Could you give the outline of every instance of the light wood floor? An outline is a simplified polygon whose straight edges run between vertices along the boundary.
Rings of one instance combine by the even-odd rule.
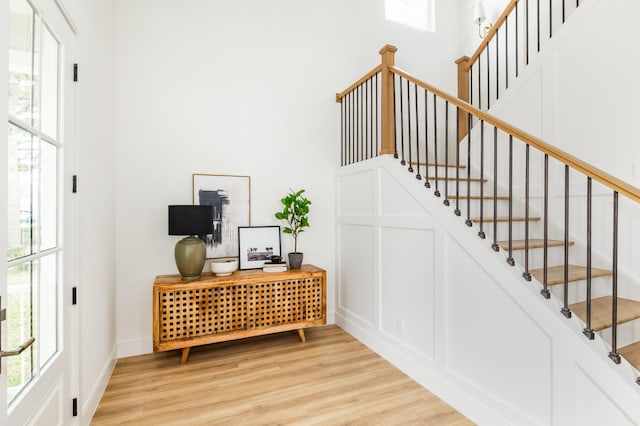
[[[91,425],[198,425],[326,424],[389,425],[407,424],[466,425],[472,423],[337,326],[306,329],[307,341],[301,344],[295,331],[193,348],[188,364],[180,365],[177,351],[120,359],[94,417]]]

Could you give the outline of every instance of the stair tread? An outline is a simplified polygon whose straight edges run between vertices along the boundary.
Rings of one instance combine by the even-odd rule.
[[[507,222],[509,221],[509,217],[497,217],[496,220],[498,222]],[[512,221],[517,222],[521,222],[525,221],[525,217],[512,217]],[[486,217],[488,218],[484,218],[484,223],[494,222],[493,221],[493,217]],[[529,217],[529,221],[538,221],[542,219],[539,217]],[[473,222],[480,222],[480,218],[478,217],[474,217],[470,219]]]
[[[622,348],[618,351],[625,359],[637,369],[640,370],[640,341],[629,345]]]
[[[547,283],[549,285],[564,284],[564,265],[559,265],[548,268]],[[569,265],[568,276],[568,281],[571,282],[575,281],[586,280],[587,276],[587,269],[585,266],[577,265]],[[610,270],[596,268],[592,268],[591,274],[593,278],[608,276],[612,274]],[[542,283],[544,276],[544,268],[531,270],[530,272],[532,276]]]
[[[529,239],[529,249],[544,248],[544,239]],[[512,250],[525,250],[525,240],[524,239],[520,240],[512,240]],[[547,240],[547,247],[555,247],[564,245],[564,240]],[[508,249],[508,241],[498,241],[498,245],[500,245],[504,250]],[[569,241],[569,245],[573,245],[576,244],[572,241]]]
[[[591,328],[595,331],[599,331],[612,326],[612,295],[598,298],[592,300],[592,315]],[[640,301],[633,300],[622,298],[618,298],[617,315],[617,323],[619,324],[640,318]],[[570,305],[569,308],[580,318],[586,322],[586,301]]]
[[[463,200],[461,199],[467,200],[465,199],[470,198],[473,200],[479,200],[482,198],[478,195],[473,195],[469,197],[470,196],[464,195],[460,195],[456,196],[455,194],[453,195],[449,195],[448,198],[451,199],[455,199],[457,198]],[[493,195],[483,195],[482,199],[485,200],[492,200],[494,199]],[[496,198],[499,200],[508,200],[509,198],[508,196],[502,195],[498,195]]]
[[[443,163],[428,163],[429,166],[440,167],[457,168],[464,169],[467,167],[464,165],[447,164]],[[425,162],[421,162],[411,161],[412,162],[408,162],[408,164],[415,165],[425,166]]]

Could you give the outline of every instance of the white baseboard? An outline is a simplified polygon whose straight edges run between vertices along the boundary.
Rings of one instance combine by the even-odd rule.
[[[117,361],[116,354],[116,347],[115,345],[112,351],[96,382],[88,395],[84,398],[84,402],[81,413],[81,424],[90,424],[92,418],[96,411],[108,384],[114,369]]]

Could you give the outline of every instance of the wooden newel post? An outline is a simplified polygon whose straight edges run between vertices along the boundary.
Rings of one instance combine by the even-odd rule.
[[[470,59],[468,56],[463,56],[456,61],[458,72],[458,98],[468,103],[470,99],[469,78],[469,73],[467,66]],[[468,114],[461,110],[459,110],[458,117],[458,128],[459,142],[466,137],[468,130]]]
[[[394,96],[394,73],[389,69],[395,65],[395,54],[397,47],[390,45],[385,45],[379,52],[382,58],[381,73],[381,150],[379,155],[396,154],[395,141]]]

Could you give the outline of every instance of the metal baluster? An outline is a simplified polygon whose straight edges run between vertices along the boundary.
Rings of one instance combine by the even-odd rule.
[[[481,239],[485,239],[486,237],[484,230],[484,185],[481,181],[480,186],[480,210],[479,214],[480,218],[478,235]],[[481,179],[484,178],[484,120],[480,120],[480,175]]]
[[[416,84],[414,84],[414,89],[415,95],[414,99],[415,103],[416,131],[416,158],[417,170],[416,179],[421,181],[420,168],[419,142],[419,131],[418,108],[418,88]]]
[[[359,162],[361,159],[361,140],[360,125],[361,121],[360,100],[361,99],[360,86],[355,89],[356,91],[356,114],[355,118],[356,122],[356,138],[355,142],[356,146],[356,155],[355,162]]]
[[[349,139],[349,159],[348,164],[352,164],[354,156],[354,125],[353,121],[354,117],[353,91],[348,95],[349,101],[350,116],[349,123],[350,136]]]
[[[437,108],[436,97],[434,93],[433,98],[433,105],[434,123],[433,128],[434,126],[434,154],[436,166],[434,167],[435,177],[435,189],[434,194],[436,197],[440,197],[440,193],[438,187],[438,165],[437,167],[438,159],[438,143],[437,122],[438,124],[437,115]],[[428,155],[428,149],[427,151],[427,157]]]
[[[537,0],[537,52],[540,52],[541,27],[540,14],[540,0]]]
[[[424,92],[425,117],[425,158],[426,156],[425,163],[425,184],[424,184],[426,188],[430,188],[431,186],[429,179],[429,164],[428,141],[429,136],[428,127],[428,93],[425,89]],[[435,94],[434,97],[435,100]]]
[[[478,73],[478,85],[477,83],[478,89],[478,109],[482,109],[482,105],[481,86],[481,74],[482,76],[481,69],[481,61],[479,57],[477,61]]]
[[[448,184],[449,146],[449,102],[445,100],[445,178],[444,185],[445,191],[443,203],[444,205],[449,206],[450,202],[448,198]]]
[[[396,135],[394,147],[394,157],[395,159],[399,158],[398,152],[398,148],[397,146],[399,138],[398,137],[397,113],[396,96],[396,87],[395,80],[396,80],[395,75],[395,73],[393,77],[394,81],[393,95],[394,111],[394,127]]]
[[[373,80],[373,75],[369,80],[369,94],[370,98],[369,107],[369,114],[370,116],[369,123],[370,153],[371,158],[375,157],[375,144],[373,124],[374,122],[374,111],[373,102],[374,104],[373,95],[374,91]]]
[[[505,20],[505,90],[508,89],[509,83],[509,67],[508,62],[509,64],[508,42],[509,37],[508,36],[509,32],[508,31],[508,23],[509,21],[508,16]]]
[[[586,263],[587,267],[586,312],[586,326],[583,330],[583,334],[591,340],[594,340],[595,332],[591,327],[592,319],[592,178],[587,176],[587,256]]]
[[[549,38],[552,38],[553,34],[552,28],[553,22],[553,13],[552,4],[553,0],[549,0]]]
[[[508,223],[508,257],[506,261],[510,266],[514,266],[515,262],[513,258],[513,136],[509,135],[509,183],[508,208],[509,212]]]
[[[617,351],[617,333],[618,301],[618,192],[614,190],[613,205],[613,245],[612,268],[612,328],[611,347],[612,349],[609,356],[616,364],[620,364],[621,360],[620,355]]]
[[[529,271],[529,218],[530,190],[530,146],[527,144],[525,148],[526,152],[525,159],[525,224],[525,271],[523,272],[523,276],[527,281],[531,281],[531,275]]]
[[[497,159],[498,161],[497,138],[497,127],[494,126],[494,166],[493,177],[494,181],[493,190],[493,240],[492,249],[497,252],[501,249],[497,241],[497,181],[498,166]]]
[[[564,25],[565,21],[565,0],[562,0],[562,22]]]
[[[496,48],[495,52],[496,56],[495,60],[496,72],[496,101],[499,100],[499,32],[500,31],[496,30],[495,37],[495,46]]]
[[[550,299],[550,292],[548,288],[548,226],[549,220],[548,216],[549,206],[548,200],[549,196],[548,190],[549,176],[549,159],[548,154],[545,154],[544,159],[544,206],[543,208],[544,212],[543,237],[543,288],[540,293],[547,299]]]
[[[345,114],[345,100],[343,97],[341,104],[341,154],[340,165],[344,167],[344,156],[346,139],[345,136],[345,122],[344,118]]]
[[[529,0],[526,0],[525,5],[525,64],[528,65],[529,63]]]
[[[364,82],[365,101],[364,104],[364,143],[366,155],[365,153],[366,159],[370,158],[370,151],[371,153],[368,128],[369,126],[369,101],[368,96],[369,86],[368,84],[369,80]]]
[[[412,161],[412,146],[411,141],[412,143],[411,132],[411,119],[410,96],[410,83],[407,79],[407,117],[408,123],[407,127],[408,131],[408,141],[409,161],[409,165],[408,170],[411,174],[413,172]]]
[[[455,208],[454,213],[456,216],[460,216],[461,212],[459,208],[460,195],[459,188],[460,178],[459,174],[460,166],[460,150],[459,143],[460,139],[459,130],[459,126],[460,122],[459,117],[459,107],[456,106],[456,137],[455,141],[456,145],[456,176],[455,180],[456,196]]]
[[[366,150],[364,132],[365,128],[363,114],[365,112],[364,97],[364,88],[362,84],[359,86],[360,96],[360,107],[359,111],[360,133],[360,146],[359,161],[364,160],[366,155]]]
[[[472,114],[467,114],[468,129],[467,134],[467,218],[465,222],[467,226],[472,227],[472,222],[470,217],[471,197],[471,135]]]
[[[490,51],[489,46],[488,44],[485,50],[486,51],[487,65],[487,110],[491,109],[490,108]]]
[[[565,228],[564,233],[564,275],[563,298],[563,307],[560,312],[567,318],[571,318],[571,312],[568,306],[569,280],[568,281],[569,269],[569,197],[569,166],[565,164],[565,211],[564,224]]]
[[[401,118],[400,122],[401,146],[401,165],[406,165],[405,157],[404,152],[404,122],[403,101],[403,97],[402,84],[403,80],[401,76],[400,78],[400,85],[399,83],[400,89],[400,112]]]
[[[470,98],[469,102],[472,106],[473,104],[474,95],[473,92],[473,65],[470,69],[469,79],[470,83],[470,90],[469,88]]]
[[[378,120],[378,74],[375,74],[375,86],[374,84],[375,90],[375,138],[376,144],[375,155],[377,156],[380,151],[379,146]]]
[[[519,73],[518,47],[519,43],[518,44],[519,39],[518,34],[519,36],[518,27],[518,9],[519,3],[516,3],[515,12],[515,74],[516,78],[518,77]]]

